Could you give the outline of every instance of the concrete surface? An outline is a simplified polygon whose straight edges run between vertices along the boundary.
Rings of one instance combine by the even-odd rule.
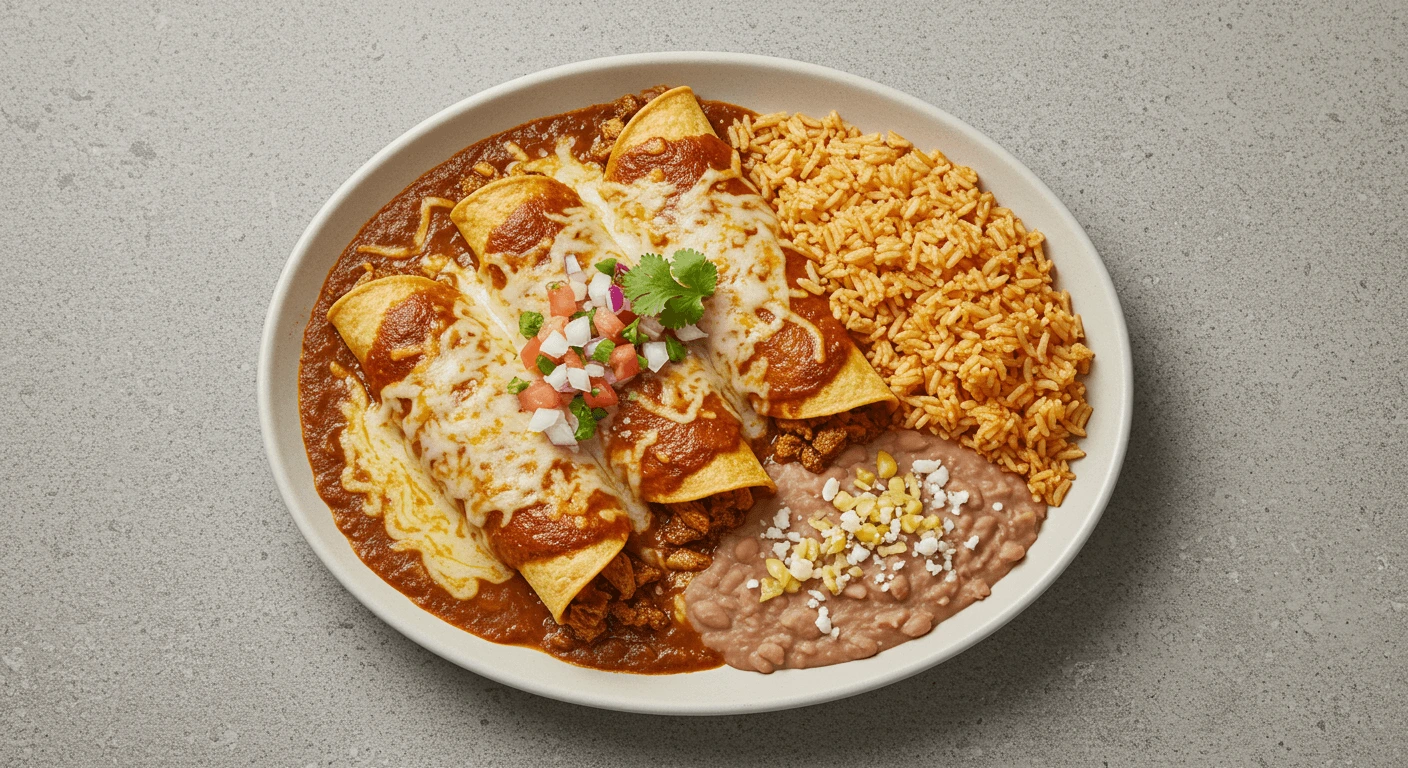
[[[592,7],[512,0],[389,8],[313,2],[187,6],[160,1],[99,6],[5,2],[0,17],[0,487],[6,507],[0,570],[0,765],[1053,765],[1408,765],[1408,530],[1403,505],[1408,492],[1408,243],[1402,225],[1408,198],[1408,11],[1401,3],[1299,6],[1194,2],[1141,11],[1142,3],[886,3],[817,11],[809,3]],[[263,314],[284,258],[316,208],[368,157],[415,122],[470,93],[547,66],[609,54],[658,49],[726,49],[797,57],[865,75],[945,107],[1011,149],[1064,199],[1101,249],[1127,310],[1137,363],[1137,410],[1128,462],[1109,511],[1080,558],[1038,604],[986,642],[926,675],[837,705],[776,715],[700,720],[623,716],[551,702],[496,685],[435,658],[382,624],[332,580],[292,525],[267,470],[254,409],[254,364]]]

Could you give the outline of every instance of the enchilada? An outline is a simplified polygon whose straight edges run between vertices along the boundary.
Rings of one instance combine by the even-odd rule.
[[[467,519],[484,530],[498,558],[522,574],[555,619],[588,636],[599,629],[603,616],[592,614],[602,606],[573,605],[573,601],[621,551],[632,529],[645,529],[649,514],[641,505],[622,498],[610,476],[589,458],[527,431],[528,416],[502,395],[502,386],[513,374],[515,357],[509,345],[475,317],[472,306],[452,288],[420,276],[398,275],[369,281],[351,290],[332,306],[327,316],[360,364],[369,390],[394,408],[395,419],[429,473],[464,509]]]
[[[805,268],[805,257],[779,243],[775,214],[742,176],[736,151],[718,137],[689,87],[665,91],[636,113],[616,140],[607,163],[600,197],[611,212],[612,232],[628,250],[665,252],[686,247],[704,254],[718,269],[719,288],[699,327],[708,333],[707,348],[732,386],[747,397],[760,413],[776,418],[798,420],[828,416],[875,403],[893,403],[897,400],[830,312],[827,301],[791,287]]]

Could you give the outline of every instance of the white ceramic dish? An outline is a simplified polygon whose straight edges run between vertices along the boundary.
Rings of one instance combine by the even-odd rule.
[[[1020,162],[970,126],[928,103],[863,78],[790,60],[726,53],[663,53],[597,59],[536,73],[471,96],[422,122],[375,155],[333,194],[298,241],[281,275],[266,318],[259,363],[258,394],[262,430],[274,477],[297,525],[320,558],[345,587],[388,624],[443,658],[496,681],[555,699],[611,709],[664,714],[726,714],[782,709],[838,699],[895,682],[947,660],[995,631],[1036,599],[1061,573],[1087,539],[1112,493],[1126,448],[1132,412],[1132,364],[1125,324],[1114,288],[1090,240],[1062,203]],[[367,219],[417,177],[479,139],[535,118],[601,102],[660,83],[691,85],[702,97],[728,101],[762,112],[788,109],[821,116],[834,109],[865,130],[894,130],[922,148],[938,147],[955,161],[973,167],[1001,203],[1048,236],[1048,251],[1084,322],[1096,360],[1086,382],[1094,412],[1083,447],[1089,454],[1075,465],[1078,477],[1062,507],[1052,510],[1026,560],[994,586],[991,596],[942,623],[930,634],[867,659],[819,669],[787,670],[765,675],[724,668],[682,675],[657,676],[610,673],[572,666],[538,651],[487,642],[424,612],[359,561],[316,491],[301,435],[297,403],[297,376],[301,339],[323,281],[340,253]]]

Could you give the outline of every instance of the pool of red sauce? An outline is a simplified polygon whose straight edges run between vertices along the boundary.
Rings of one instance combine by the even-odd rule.
[[[417,552],[394,551],[382,519],[364,514],[361,497],[345,491],[339,479],[345,463],[338,440],[345,423],[340,406],[346,395],[343,383],[329,371],[331,362],[361,375],[357,361],[325,318],[330,305],[354,285],[369,262],[377,275],[418,274],[418,255],[400,259],[356,251],[357,246],[412,247],[421,221],[421,200],[427,196],[459,200],[464,194],[459,181],[475,173],[473,166],[485,162],[502,172],[514,158],[503,144],[511,140],[531,156],[553,152],[560,137],[572,137],[574,152],[581,156],[589,149],[601,123],[615,114],[609,103],[542,118],[474,143],[420,177],[388,203],[364,225],[331,269],[305,330],[299,377],[299,407],[306,447],[318,492],[328,505],[340,530],[365,564],[414,603],[452,625],[494,642],[532,647],[574,664],[608,670],[641,673],[675,673],[713,668],[723,663],[719,655],[705,647],[692,627],[675,623],[661,632],[614,626],[592,645],[577,644],[554,621],[524,580],[517,576],[502,584],[482,583],[476,598],[459,601],[430,579]],[[470,269],[474,260],[445,208],[435,208],[422,252],[448,255]],[[702,101],[704,109],[719,134],[749,110],[720,102]],[[667,589],[659,600],[665,604],[683,588]],[[632,543],[650,546],[654,530]]]

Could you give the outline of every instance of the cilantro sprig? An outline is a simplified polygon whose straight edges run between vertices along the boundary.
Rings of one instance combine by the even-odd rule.
[[[669,361],[678,363],[684,360],[688,354],[688,348],[673,335],[665,335],[665,341],[667,348],[667,353]]]
[[[622,285],[634,311],[639,315],[658,315],[660,323],[668,328],[677,329],[699,321],[703,314],[703,299],[713,295],[717,282],[717,268],[699,252],[691,249],[681,249],[674,252],[671,261],[652,253],[643,254],[638,264],[621,277]]]

